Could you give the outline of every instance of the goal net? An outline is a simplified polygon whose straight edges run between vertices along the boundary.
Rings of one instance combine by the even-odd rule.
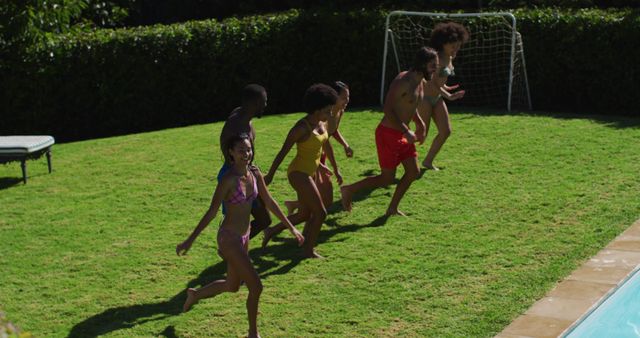
[[[514,109],[532,109],[528,85],[522,38],[516,30],[516,18],[510,13],[474,13],[454,14],[395,11],[387,15],[380,98],[381,104],[389,84],[400,71],[409,69],[417,50],[423,46],[429,46],[431,30],[439,22],[455,21],[465,26],[469,32],[469,39],[462,47],[454,61],[455,75],[449,78],[449,84],[460,84],[466,93],[461,103],[466,106],[481,106],[505,108],[510,111]]]

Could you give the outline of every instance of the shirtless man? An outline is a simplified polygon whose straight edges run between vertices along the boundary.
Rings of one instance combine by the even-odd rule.
[[[252,152],[255,157],[255,130],[250,119],[254,117],[260,117],[267,105],[267,94],[265,88],[256,84],[250,84],[245,87],[242,92],[242,102],[241,106],[234,109],[226,120],[220,135],[220,148],[224,156],[225,161],[218,174],[217,178],[219,183],[224,174],[232,167],[231,160],[228,155],[227,141],[234,136],[241,134],[248,134],[250,138],[252,147]],[[254,219],[251,223],[251,228],[250,237],[252,238],[271,224],[271,219],[263,201],[258,197],[253,203],[251,213]],[[223,203],[222,211],[224,215],[226,210]]]
[[[387,216],[396,215],[404,215],[398,208],[401,199],[411,184],[419,176],[419,170],[415,145],[416,141],[423,143],[426,136],[425,124],[417,112],[418,103],[423,100],[423,91],[424,83],[430,80],[437,67],[438,60],[437,51],[423,46],[416,54],[412,68],[408,71],[401,72],[392,82],[386,96],[383,110],[385,115],[377,128],[375,133],[377,150],[381,174],[368,177],[355,183],[341,187],[342,203],[345,210],[350,211],[352,206],[352,197],[358,190],[382,187],[392,184],[395,178],[396,169],[399,164],[403,165],[405,172],[397,186],[386,213]],[[416,125],[415,134],[408,126],[412,119]]]

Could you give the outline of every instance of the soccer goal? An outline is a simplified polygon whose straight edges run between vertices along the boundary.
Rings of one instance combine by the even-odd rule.
[[[481,106],[506,108],[509,112],[513,109],[532,109],[527,77],[522,38],[516,29],[516,18],[510,13],[465,13],[455,14],[394,11],[387,16],[383,58],[380,101],[382,105],[386,89],[393,78],[401,71],[409,69],[416,51],[423,46],[429,46],[431,31],[435,24],[442,22],[453,21],[463,24],[469,32],[469,40],[462,47],[454,61],[456,75],[448,80],[450,84],[459,83],[466,92],[461,104],[468,106]]]

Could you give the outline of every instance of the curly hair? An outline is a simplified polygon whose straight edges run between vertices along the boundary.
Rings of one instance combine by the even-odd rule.
[[[311,114],[327,106],[332,106],[336,104],[338,97],[337,92],[332,88],[324,84],[314,84],[306,90],[303,100],[305,110],[307,114]]]
[[[458,23],[454,22],[443,22],[436,25],[432,31],[430,41],[430,46],[437,50],[441,51],[443,47],[446,43],[451,43],[458,42],[465,43],[469,38],[469,33],[467,29],[462,25]]]

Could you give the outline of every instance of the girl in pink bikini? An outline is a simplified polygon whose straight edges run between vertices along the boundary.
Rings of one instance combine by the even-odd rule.
[[[201,299],[213,297],[224,292],[237,292],[243,280],[246,284],[249,290],[248,298],[246,303],[249,323],[249,337],[259,337],[257,325],[258,301],[263,288],[259,275],[253,266],[248,253],[248,246],[250,230],[250,220],[252,203],[259,194],[265,203],[266,208],[282,221],[296,238],[300,246],[304,243],[304,237],[289,221],[271,196],[267,188],[263,177],[257,167],[251,165],[253,154],[250,140],[248,135],[242,134],[230,138],[227,144],[227,151],[230,156],[232,167],[221,179],[215,190],[210,206],[190,236],[176,247],[176,254],[185,255],[197,237],[207,226],[216,215],[223,199],[226,207],[226,214],[221,224],[217,235],[218,253],[227,263],[227,279],[217,280],[198,289],[191,288],[187,289],[187,298],[182,309],[186,312]]]

